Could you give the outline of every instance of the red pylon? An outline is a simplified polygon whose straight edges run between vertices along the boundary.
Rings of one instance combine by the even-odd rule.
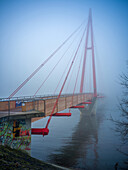
[[[81,82],[80,89],[80,93],[83,93],[83,89],[85,76],[85,70],[86,62],[87,54],[87,50],[91,50],[92,52],[92,61],[93,77],[93,81],[94,97],[98,96],[97,95],[96,80],[95,64],[94,51],[93,35],[93,31],[92,20],[92,13],[90,8],[89,13],[88,19],[87,30],[85,44],[85,50],[84,55],[83,66],[82,71]],[[91,31],[91,47],[88,47],[89,31]]]

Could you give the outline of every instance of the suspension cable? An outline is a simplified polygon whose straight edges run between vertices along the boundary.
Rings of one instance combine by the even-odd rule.
[[[80,70],[82,60],[83,54],[81,54],[80,62],[79,65],[78,69],[75,83],[73,91],[72,99],[71,104],[71,106],[73,106],[73,102],[74,94],[76,89],[77,81],[78,83],[78,78]],[[71,109],[70,107],[69,111],[69,113]]]
[[[72,67],[77,55],[79,49],[84,36],[86,28],[85,29],[84,31],[81,39],[77,49],[72,61],[72,62],[69,69],[64,81],[58,96],[55,103],[50,116],[48,120],[45,128],[47,129],[53,114],[59,99],[63,89],[67,80],[67,79]]]
[[[39,91],[42,87],[46,81],[50,76],[54,70],[60,62],[70,48],[78,35],[78,33],[75,38],[73,40],[65,51],[64,53],[56,64],[46,78],[37,90],[33,96],[34,98],[35,96]],[[64,73],[65,73],[65,72],[64,71]]]
[[[22,81],[24,82],[19,85],[21,86],[17,86],[19,87],[7,98],[9,99],[13,97],[27,82],[42,68],[52,57],[56,54],[67,41],[80,29],[83,24],[83,23],[68,37],[53,53],[38,67],[25,81]]]
[[[61,81],[64,76],[65,73],[67,69],[67,67],[66,67],[60,79],[54,92],[54,96],[59,86]],[[68,67],[70,63],[73,56],[73,55],[72,53],[70,60],[69,58]]]

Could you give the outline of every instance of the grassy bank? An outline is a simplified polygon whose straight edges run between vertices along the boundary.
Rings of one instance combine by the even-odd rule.
[[[42,170],[52,169],[54,170],[61,169],[61,168],[48,164],[31,157],[32,156],[29,156],[26,152],[19,150],[9,148],[11,147],[5,146],[0,145],[0,168],[1,170],[10,169],[8,170],[13,169],[13,170],[16,169],[26,169],[30,170],[31,169],[36,170],[41,169],[39,170],[44,169]]]

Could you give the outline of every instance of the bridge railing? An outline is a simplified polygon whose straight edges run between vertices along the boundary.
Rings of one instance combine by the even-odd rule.
[[[38,98],[41,99],[39,98],[43,98],[47,97],[45,98],[49,97],[54,98],[58,96],[58,94],[53,95],[49,94],[44,94],[46,95],[42,95],[30,96],[25,96],[13,97],[9,99],[10,98],[0,98],[0,102],[3,101],[11,101],[15,100],[13,101],[24,100],[29,100],[33,99],[33,100]],[[72,94],[70,93],[65,93],[60,96],[72,96]],[[89,94],[91,93],[75,93],[75,95]]]
[[[8,115],[10,115],[10,112],[18,112],[16,113],[23,112],[29,112],[33,111],[37,112],[41,112],[45,113],[46,116],[50,114],[53,108],[55,101],[56,103],[56,99],[58,95],[57,93],[56,95],[52,95],[34,96],[36,97],[30,96],[14,97],[11,99],[6,98],[2,98],[0,102],[0,112],[4,111],[8,111]],[[72,94],[62,94],[60,98],[56,107],[55,112],[59,112],[59,111],[63,110],[72,106],[74,106],[83,102],[87,100],[90,100],[93,96],[93,94],[91,93],[77,93],[76,95],[75,93],[73,97]]]

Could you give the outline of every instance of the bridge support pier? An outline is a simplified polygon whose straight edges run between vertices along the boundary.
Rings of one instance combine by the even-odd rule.
[[[0,118],[0,144],[5,145],[7,145],[11,147],[12,148],[26,150],[30,155],[31,145],[31,120],[30,118],[24,119],[10,119],[7,117],[3,117],[5,118]]]
[[[91,115],[96,115],[96,111],[97,101],[95,96],[92,100],[93,101],[89,104],[84,104],[85,106],[85,108],[79,108],[79,109],[82,114]]]

